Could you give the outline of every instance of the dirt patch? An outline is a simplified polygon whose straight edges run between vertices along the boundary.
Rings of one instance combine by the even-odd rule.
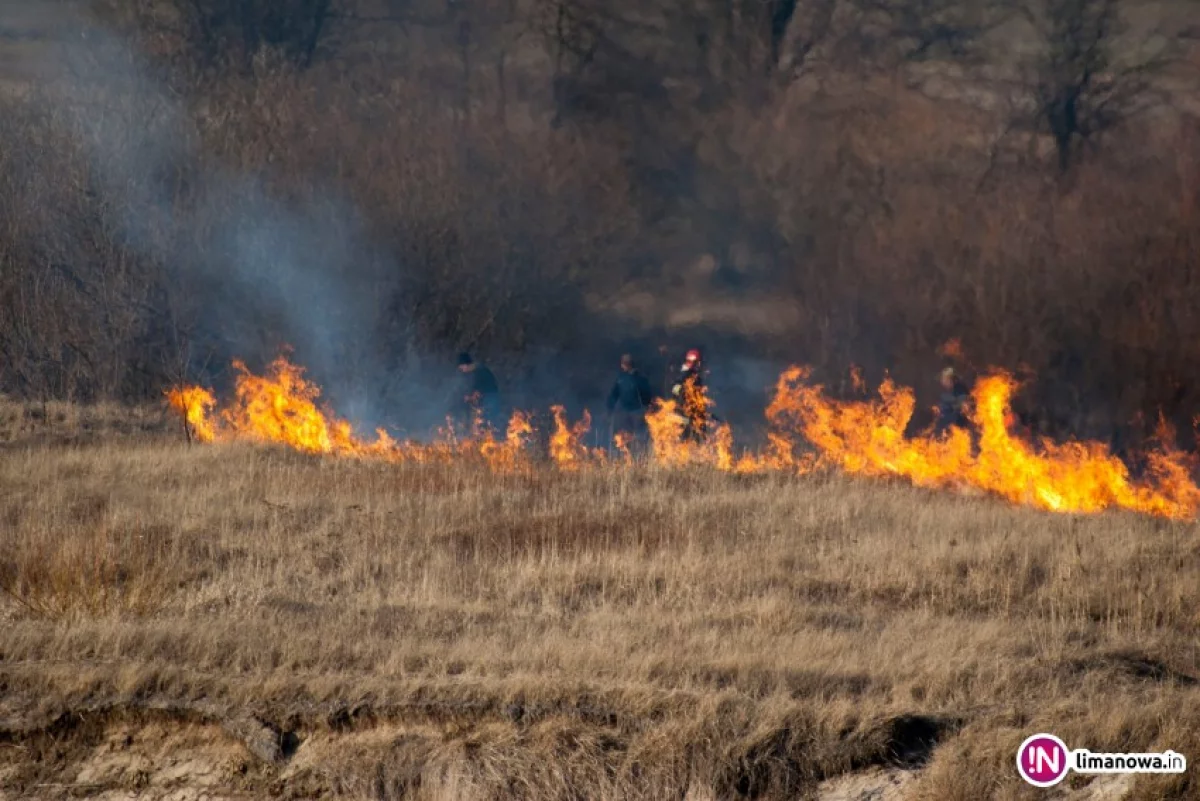
[[[302,731],[286,730],[248,715],[230,717],[202,704],[195,708],[157,709],[110,708],[64,714],[41,727],[0,730],[0,801],[88,798],[109,801],[219,801],[254,798],[489,798],[514,782],[529,782],[532,797],[575,797],[580,789],[604,798],[627,797],[632,785],[613,780],[630,770],[645,779],[671,761],[665,753],[646,762],[625,760],[631,747],[610,727],[551,719],[527,726],[485,722],[476,727],[421,722],[363,711],[334,724],[311,720]],[[899,801],[922,797],[925,763],[942,739],[955,735],[954,723],[906,714],[880,723],[863,734],[879,746],[874,757],[853,737],[843,742],[847,772],[810,784],[800,778],[818,764],[804,765],[802,753],[818,746],[809,735],[786,727],[759,741],[731,762],[741,773],[705,776],[704,766],[693,764],[685,776],[675,775],[693,801],[723,798],[804,798],[819,801]],[[1134,789],[1134,776],[1074,777],[1045,794],[1049,798],[1071,801],[1119,801]],[[560,782],[546,784],[546,771]]]
[[[902,801],[917,777],[916,772],[897,768],[878,768],[839,777],[824,782],[817,788],[816,801]]]
[[[918,797],[916,784],[920,775],[918,771],[900,768],[876,768],[870,770],[848,774],[821,783],[816,790],[815,801],[905,801]],[[1118,801],[1126,796],[1133,786],[1133,775],[1119,776],[1099,776],[1082,787],[1072,788],[1064,784],[1053,791],[1047,791],[1047,798],[1053,798],[1059,801]]]
[[[125,721],[108,724],[99,731],[81,733],[61,739],[50,737],[49,742],[11,743],[0,747],[0,799],[48,799],[88,797],[110,801],[135,798],[159,801],[180,801],[248,798],[266,775],[246,746],[219,725],[171,721],[151,722]]]
[[[225,726],[174,721],[122,721],[106,726],[99,736],[61,742],[52,764],[36,769],[36,777],[22,761],[38,748],[9,743],[0,746],[0,801],[48,801],[69,798],[87,798],[102,801],[230,801],[264,797],[307,798],[327,795],[397,797],[419,790],[454,798],[471,789],[468,772],[455,766],[452,753],[438,754],[437,736],[422,736],[404,727],[384,726],[349,732],[323,731],[304,743],[288,765],[270,764],[258,758]],[[874,767],[819,782],[810,798],[820,801],[902,801],[916,797],[921,771],[903,767]],[[1119,801],[1133,788],[1133,776],[1100,776],[1077,788],[1065,783],[1047,796],[1065,801]],[[707,789],[692,788],[687,797],[698,801],[715,798]]]

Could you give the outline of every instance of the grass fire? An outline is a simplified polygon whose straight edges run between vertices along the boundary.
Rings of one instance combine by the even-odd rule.
[[[983,801],[1200,801],[1200,228],[1200,30],[1191,0],[0,0],[0,801]],[[1176,753],[1191,763],[1183,774],[1064,774],[1052,789],[1037,787],[1067,746],[1077,755]]]
[[[264,376],[244,373],[247,389],[299,393],[267,396],[281,416],[251,434],[246,425],[269,406],[246,390],[209,411],[213,446],[186,445],[165,409],[0,402],[0,520],[0,798],[96,798],[275,797],[370,799],[762,799],[1029,799],[1012,765],[1016,747],[1030,732],[1048,731],[1097,751],[1197,751],[1196,589],[1200,582],[1194,524],[1132,514],[1060,515],[805,466],[780,427],[773,445],[748,453],[692,452],[697,468],[651,448],[642,459],[598,455],[581,443],[581,420],[561,416],[544,438],[518,420],[504,435],[417,445],[357,439],[329,412],[298,371],[279,363]],[[884,400],[846,408],[789,372],[775,409],[798,409],[843,441],[858,413],[884,414]],[[1185,776],[1106,776],[1064,789],[1066,799],[1182,799],[1195,797]],[[931,453],[902,451],[885,429],[861,466],[845,445],[817,452],[864,474],[900,475],[893,463],[927,465]],[[982,455],[962,469],[985,469]],[[1053,467],[1055,477],[1083,469]]]
[[[1200,510],[1200,489],[1194,481],[1195,456],[1173,446],[1170,431],[1160,438],[1160,447],[1147,453],[1145,474],[1136,480],[1127,465],[1099,442],[1031,442],[1014,434],[1011,398],[1018,385],[1011,376],[998,371],[985,375],[973,390],[970,428],[953,428],[940,437],[929,431],[910,437],[906,433],[914,411],[914,392],[885,380],[876,400],[845,402],[826,397],[821,386],[808,383],[809,369],[792,366],[780,376],[765,414],[770,427],[766,448],[735,452],[729,424],[712,422],[712,436],[699,441],[682,435],[690,420],[707,417],[712,403],[704,386],[689,392],[682,402],[661,400],[647,416],[650,463],[661,467],[703,466],[735,474],[774,472],[799,475],[831,467],[866,476],[906,478],[919,487],[978,489],[1018,504],[1056,512],[1093,513],[1115,508],[1174,519],[1193,519]],[[318,406],[319,388],[304,377],[302,369],[281,356],[259,377],[238,361],[235,397],[218,411],[211,392],[191,385],[170,390],[167,398],[201,442],[244,440],[285,445],[304,452],[415,463],[477,459],[497,472],[535,466],[534,430],[529,411],[514,411],[505,431],[494,431],[477,420],[457,432],[451,420],[433,442],[396,441],[382,428],[369,440],[358,437],[349,422]],[[590,416],[570,424],[562,406],[554,406],[548,452],[549,464],[563,470],[632,462],[627,442],[619,438],[601,447],[587,447]]]

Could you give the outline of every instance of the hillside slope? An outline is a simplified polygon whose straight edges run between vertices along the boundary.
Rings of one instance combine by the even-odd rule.
[[[1174,749],[1191,757],[1200,745],[1193,722],[1200,711],[1194,594],[1200,565],[1194,527],[1117,515],[1078,517],[1016,511],[999,503],[826,477],[747,480],[700,471],[539,471],[502,478],[452,466],[392,466],[233,446],[188,447],[159,435],[118,437],[98,429],[73,445],[29,445],[37,420],[19,417],[2,466],[0,557],[0,784],[9,798],[229,797],[566,798],[1033,798],[1013,769],[1014,748],[1031,732],[1048,731],[1094,750]],[[1069,798],[1196,798],[1195,784],[1187,776],[1066,782]]]

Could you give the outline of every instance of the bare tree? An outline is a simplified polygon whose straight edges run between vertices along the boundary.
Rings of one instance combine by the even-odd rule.
[[[570,0],[541,0],[537,6],[533,20],[534,27],[544,37],[553,62],[552,87],[555,111],[554,126],[560,124],[565,114],[577,101],[578,87],[585,72],[593,62],[600,45],[601,29],[588,7]]]
[[[1046,131],[1053,137],[1060,173],[1069,171],[1081,146],[1092,144],[1098,137],[1137,114],[1162,101],[1154,90],[1154,76],[1171,60],[1168,46],[1149,56],[1144,53],[1147,41],[1123,42],[1124,53],[1118,53],[1118,42],[1128,30],[1121,18],[1118,0],[1047,0],[1041,8],[1026,8],[1026,15],[1034,22],[1042,39],[1042,52],[1027,83],[1035,129]]]

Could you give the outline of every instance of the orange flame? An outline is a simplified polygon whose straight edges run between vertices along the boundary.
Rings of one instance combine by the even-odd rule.
[[[713,421],[710,411],[715,404],[708,395],[707,388],[689,381],[681,389],[682,402],[674,400],[659,401],[646,417],[655,462],[666,466],[707,465],[726,472],[754,472],[760,469],[758,460],[748,455],[739,458],[734,455],[732,429],[726,424]]]
[[[166,394],[169,405],[183,415],[194,436],[201,442],[212,442],[215,437],[215,430],[209,416],[216,405],[215,397],[206,389],[194,386],[169,389]]]
[[[809,383],[810,370],[792,366],[780,376],[765,415],[769,427],[764,448],[735,454],[732,429],[726,423],[714,424],[708,414],[712,402],[702,387],[682,399],[659,402],[647,416],[653,463],[667,467],[701,465],[731,473],[789,472],[795,475],[830,466],[861,476],[900,476],[919,486],[945,488],[968,487],[988,492],[1014,503],[1051,511],[1089,513],[1116,508],[1176,519],[1194,518],[1200,511],[1200,491],[1192,477],[1193,459],[1173,446],[1174,434],[1160,421],[1157,449],[1146,455],[1146,476],[1135,481],[1126,465],[1101,442],[1032,442],[1011,433],[1011,400],[1018,384],[1007,372],[988,373],[975,385],[969,417],[974,431],[952,429],[944,436],[906,434],[915,406],[915,393],[886,379],[878,389],[878,398],[862,401],[836,401],[825,396],[823,387]],[[531,468],[534,427],[528,414],[514,412],[502,439],[479,427],[464,438],[448,427],[434,443],[397,442],[380,429],[372,442],[356,437],[350,424],[317,407],[320,389],[303,378],[302,370],[281,357],[271,364],[265,376],[254,376],[239,360],[235,400],[217,416],[214,395],[199,387],[179,387],[166,392],[170,406],[182,414],[200,441],[243,439],[284,444],[303,452],[414,461],[475,459],[499,473]],[[572,426],[562,406],[552,406],[554,430],[549,438],[549,455],[557,468],[571,471],[605,462],[604,449],[589,449],[584,442],[592,421],[587,413]],[[709,421],[707,437],[684,437],[690,416],[700,414]],[[615,442],[624,464],[632,463],[628,438],[620,434]]]
[[[621,454],[623,461],[632,461],[632,455],[630,447],[632,442],[632,435],[626,432],[619,431],[614,434],[614,444],[617,450]]]
[[[820,461],[860,475],[901,475],[917,485],[935,487],[970,486],[999,495],[1013,502],[1051,511],[1091,513],[1115,507],[1172,518],[1193,518],[1200,509],[1200,491],[1192,480],[1185,453],[1162,448],[1152,456],[1148,483],[1134,483],[1125,464],[1099,442],[1055,443],[1045,438],[1035,446],[1010,434],[1011,398],[1017,384],[1007,373],[995,373],[980,380],[973,393],[974,410],[970,416],[979,436],[975,444],[969,432],[956,428],[940,439],[929,434],[906,439],[905,432],[914,408],[914,393],[887,380],[879,389],[879,401],[840,403],[823,398],[821,387],[803,384],[808,372],[794,367],[784,374],[773,407],[779,417],[793,420],[805,437],[820,449]]]
[[[353,437],[351,425],[319,410],[316,403],[320,389],[303,378],[303,369],[293,365],[280,356],[269,367],[267,376],[254,376],[240,360],[234,361],[233,366],[240,373],[236,385],[237,404],[222,413],[223,421],[234,434],[261,441],[279,443],[310,453],[356,453],[368,446]]]
[[[490,431],[483,435],[479,448],[486,463],[494,470],[501,472],[510,472],[530,466],[529,455],[526,449],[534,430],[527,415],[519,411],[514,411],[508,424],[504,440],[496,440]]]
[[[687,443],[683,443],[683,434],[687,421],[677,410],[677,402],[673,400],[659,402],[646,417],[655,461],[670,466],[677,466],[688,462]]]
[[[575,470],[589,461],[602,461],[602,451],[588,449],[584,444],[584,440],[591,427],[591,418],[589,413],[585,410],[581,419],[571,427],[567,424],[565,410],[561,405],[553,405],[551,409],[554,420],[554,431],[551,436],[549,445],[551,458],[560,469]]]
[[[976,485],[1016,502],[1054,511],[1095,512],[1110,508],[1119,508],[1174,518],[1193,517],[1200,508],[1200,492],[1190,478],[1185,455],[1167,447],[1151,455],[1150,484],[1133,484],[1127,466],[1103,444],[1096,442],[1072,442],[1057,444],[1045,438],[1040,441],[1042,453],[1037,453],[1030,444],[1010,436],[1006,424],[1011,415],[1010,400],[1017,384],[1006,374],[997,373],[981,380],[974,393],[975,405],[974,421],[980,430],[980,453],[971,475]]]
[[[866,385],[862,375],[862,369],[858,366],[852,366],[850,372],[851,385],[854,392],[860,394],[866,392]]]

